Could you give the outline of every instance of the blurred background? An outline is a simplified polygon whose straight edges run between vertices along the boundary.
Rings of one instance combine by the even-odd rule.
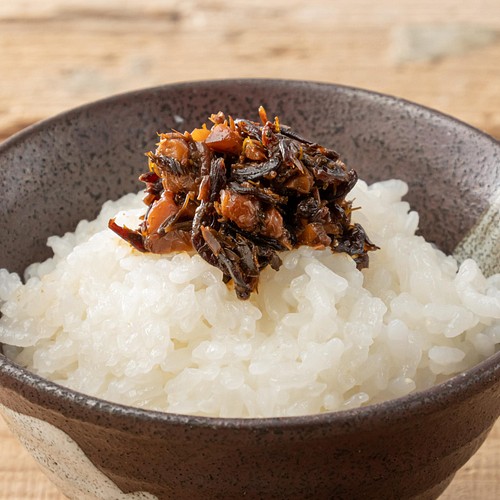
[[[319,80],[363,87],[406,98],[445,111],[500,138],[500,2],[496,0],[377,0],[252,0],[143,0],[1,0],[0,8],[0,140],[31,123],[76,105],[123,91],[184,80],[243,77],[265,77]]]
[[[124,91],[178,81],[246,77],[302,79],[332,82],[361,87],[405,98],[452,115],[500,139],[500,0],[494,0],[312,0],[109,0],[0,0],[0,141],[32,123],[78,105]],[[12,436],[0,418],[0,499],[58,499],[62,498]],[[495,499],[500,497],[500,428],[498,424],[479,453],[461,470],[443,498],[454,499]]]

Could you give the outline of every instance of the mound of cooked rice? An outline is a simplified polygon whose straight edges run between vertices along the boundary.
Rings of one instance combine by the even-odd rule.
[[[81,221],[74,233],[48,238],[55,257],[27,268],[25,285],[17,275],[0,269],[0,338],[6,355],[44,377],[87,394],[130,405],[176,413],[228,417],[262,417],[309,414],[346,409],[397,397],[436,384],[492,355],[500,345],[500,274],[486,279],[472,259],[460,265],[415,234],[419,218],[401,198],[407,191],[406,183],[394,180],[368,186],[360,180],[351,194],[363,209],[353,212],[353,221],[361,223],[380,250],[370,253],[370,267],[359,272],[350,256],[304,247],[282,254],[283,265],[277,273],[268,267],[261,276],[258,294],[243,302],[222,281],[221,272],[197,256],[182,253],[165,256],[138,253],[107,228],[108,219],[123,209],[118,222],[134,227],[144,210],[140,195],[130,194],[115,202],[107,202],[96,221]]]

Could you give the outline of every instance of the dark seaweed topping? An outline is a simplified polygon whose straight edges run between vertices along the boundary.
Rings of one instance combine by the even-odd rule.
[[[352,257],[359,269],[368,266],[368,252],[377,249],[360,225],[351,223],[352,205],[345,198],[357,181],[356,171],[347,168],[336,152],[303,138],[287,126],[280,124],[277,118],[271,123],[262,107],[259,112],[262,124],[244,119],[234,120],[220,112],[210,117],[211,128],[204,127],[182,134],[175,131],[161,135],[156,151],[147,153],[150,170],[139,177],[146,185],[144,201],[148,207],[142,223],[135,230],[119,226],[112,218],[108,226],[140,252],[164,253],[195,250],[209,263],[222,271],[225,282],[232,282],[239,299],[246,299],[257,289],[260,272],[268,265],[277,270],[282,265],[278,252],[306,245],[316,248],[330,247],[332,251],[346,253]]]

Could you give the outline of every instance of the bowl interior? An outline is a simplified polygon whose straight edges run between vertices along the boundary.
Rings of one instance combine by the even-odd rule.
[[[226,80],[176,84],[119,95],[69,111],[26,129],[0,145],[0,182],[4,189],[0,204],[3,216],[0,220],[0,234],[6,235],[0,247],[0,267],[22,273],[27,265],[51,256],[45,242],[48,236],[74,230],[78,221],[95,217],[105,201],[143,188],[137,178],[146,168],[145,152],[154,148],[158,133],[172,129],[189,130],[205,122],[210,114],[221,110],[233,116],[258,120],[258,107],[264,104],[269,116],[279,115],[281,122],[291,126],[301,135],[337,150],[349,166],[356,169],[360,178],[370,182],[392,178],[404,179],[411,187],[406,199],[420,213],[420,233],[449,254],[478,223],[497,196],[500,183],[500,144],[492,138],[469,126],[445,115],[400,99],[349,87],[309,82],[269,80]],[[28,384],[39,385],[38,377],[22,370]],[[498,272],[500,263],[493,253],[490,257]],[[500,361],[496,360],[489,368],[495,370]]]
[[[70,111],[32,127],[5,142],[0,148],[0,183],[2,187],[0,234],[6,235],[0,249],[0,266],[19,273],[32,262],[48,257],[49,252],[45,245],[47,236],[72,230],[79,219],[94,217],[104,201],[141,188],[137,178],[146,166],[144,152],[154,147],[158,132],[172,129],[189,130],[205,121],[210,114],[221,110],[235,117],[246,117],[258,120],[257,107],[264,104],[270,116],[278,115],[282,121],[303,135],[337,150],[350,166],[358,171],[359,176],[369,182],[391,178],[401,178],[411,185],[407,200],[420,212],[420,232],[446,252],[451,252],[487,208],[500,182],[499,159],[499,144],[474,129],[443,115],[401,100],[352,88],[307,82],[256,80],[237,80],[177,84],[121,95]]]

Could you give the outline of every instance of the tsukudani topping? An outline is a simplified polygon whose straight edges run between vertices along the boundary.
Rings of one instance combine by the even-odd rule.
[[[221,112],[211,115],[211,129],[204,124],[190,133],[173,132],[161,134],[156,151],[147,153],[149,171],[138,178],[146,184],[144,201],[148,208],[139,227],[135,229],[119,226],[112,218],[108,226],[139,251],[163,254],[183,250],[198,252],[202,258],[222,271],[225,282],[232,282],[238,298],[246,299],[257,289],[259,274],[267,265],[277,270],[282,263],[278,253],[304,245],[320,249],[328,247],[334,252],[345,252],[354,259],[359,270],[368,265],[368,252],[377,249],[360,225],[351,223],[352,202],[345,199],[357,181],[356,171],[347,168],[335,151],[306,140],[276,119],[269,122],[265,108],[259,107],[260,123],[244,119],[232,119]]]

